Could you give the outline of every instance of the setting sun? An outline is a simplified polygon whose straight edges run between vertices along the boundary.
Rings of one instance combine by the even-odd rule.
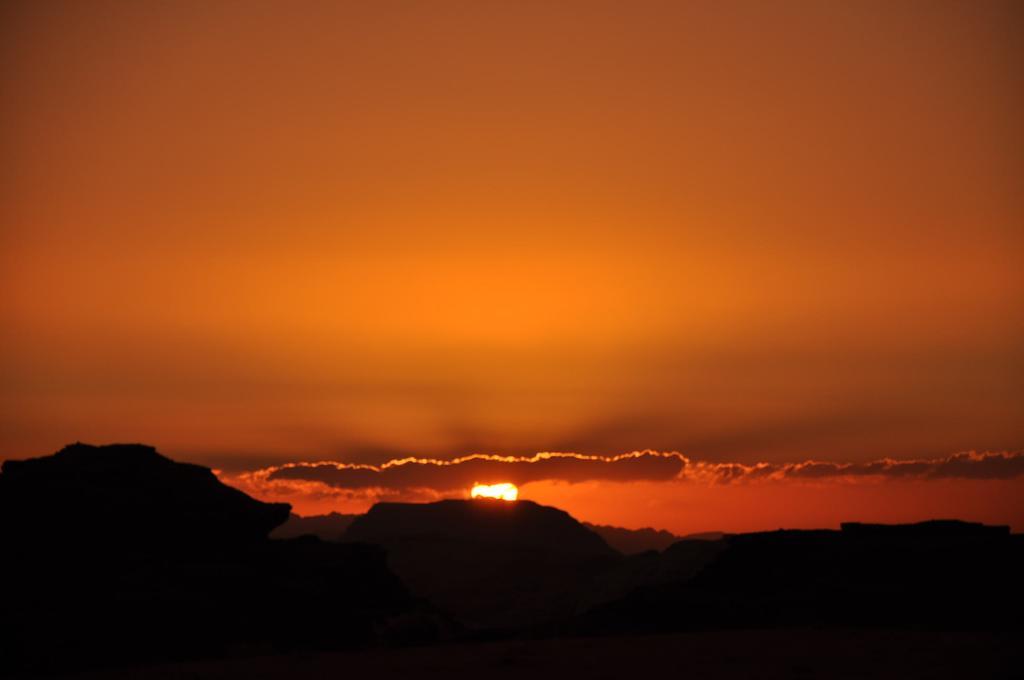
[[[513,501],[517,500],[518,494],[518,490],[517,486],[511,483],[500,483],[492,485],[475,484],[471,491],[471,498],[490,498],[508,501]]]

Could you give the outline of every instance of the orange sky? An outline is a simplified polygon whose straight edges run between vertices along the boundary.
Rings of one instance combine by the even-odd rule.
[[[299,459],[375,463],[410,454],[445,458],[472,453],[680,451],[693,460],[737,463],[941,458],[962,451],[1017,451],[1024,448],[1024,195],[1023,8],[1016,2],[259,2],[6,2],[0,19],[0,457],[41,456],[71,441],[147,441],[167,454],[237,473]],[[918,502],[909,482],[888,481],[900,502],[851,501],[843,508],[868,514],[950,500],[949,515],[967,514],[987,496],[948,481],[921,481],[931,500]],[[678,523],[688,493],[652,481],[664,503],[645,523]],[[591,484],[538,483],[537,498],[601,510],[578,497]],[[1019,522],[1020,500],[1002,515],[994,499],[985,512]],[[979,489],[1020,482],[970,481]],[[705,504],[706,528],[721,528]]]

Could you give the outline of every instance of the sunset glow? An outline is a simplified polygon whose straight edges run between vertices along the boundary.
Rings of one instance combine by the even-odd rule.
[[[599,0],[548,2],[77,3],[60,0],[1,10],[0,135],[7,172],[0,198],[0,459],[42,455],[72,442],[147,442],[173,458],[219,469],[223,480],[261,499],[288,502],[300,513],[364,512],[376,502],[464,498],[474,481],[504,480],[586,519],[617,513],[638,526],[709,529],[835,522],[835,517],[926,517],[925,508],[1024,527],[1024,275],[1022,2],[610,2]],[[820,490],[834,491],[837,507],[821,505]]]
[[[483,498],[498,499],[506,501],[515,501],[518,497],[518,489],[514,484],[508,483],[499,483],[490,485],[478,484],[473,486],[471,490],[471,498]]]

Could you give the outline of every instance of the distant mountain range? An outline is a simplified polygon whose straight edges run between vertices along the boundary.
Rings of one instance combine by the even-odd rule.
[[[598,534],[612,547],[624,555],[631,555],[653,550],[661,552],[679,540],[706,540],[713,541],[723,539],[723,532],[707,532],[682,536],[675,535],[665,530],[659,530],[651,528],[630,529],[606,525],[600,525],[583,522],[584,526]]]
[[[325,515],[317,515],[305,517],[294,514],[290,514],[287,520],[270,533],[270,538],[277,539],[295,538],[300,536],[309,535],[315,536],[325,541],[339,541],[358,514],[345,514],[332,512]]]

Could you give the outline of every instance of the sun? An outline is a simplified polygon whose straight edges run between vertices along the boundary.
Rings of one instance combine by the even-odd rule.
[[[487,498],[498,499],[506,501],[515,501],[518,497],[518,489],[516,485],[507,482],[488,485],[484,484],[475,484],[471,490],[471,498]]]

